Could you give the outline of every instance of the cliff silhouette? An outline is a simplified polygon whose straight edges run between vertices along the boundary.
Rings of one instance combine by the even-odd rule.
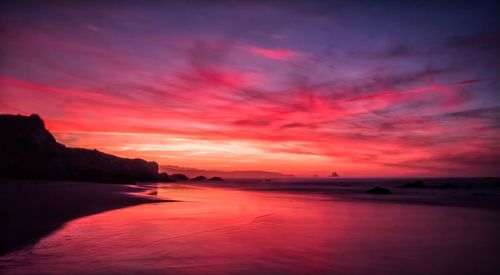
[[[0,178],[21,179],[66,180],[78,181],[113,182],[156,181],[160,178],[165,181],[165,175],[158,176],[158,164],[154,162],[149,162],[142,159],[133,159],[123,158],[108,154],[99,151],[79,148],[70,148],[57,142],[50,132],[45,128],[44,123],[38,115],[25,116],[21,115],[0,115]]]

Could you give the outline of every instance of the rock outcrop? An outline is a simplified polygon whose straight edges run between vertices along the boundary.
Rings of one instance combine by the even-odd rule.
[[[391,191],[388,189],[381,187],[377,187],[373,188],[367,191],[370,194],[391,194]]]
[[[182,174],[174,174],[169,177],[169,179],[172,181],[177,182],[181,182],[188,181],[189,179],[186,175]]]
[[[191,181],[205,181],[208,179],[204,176],[199,176],[192,178]]]
[[[171,181],[168,174],[164,172],[160,173],[159,173],[157,177],[157,181],[160,182],[169,182]]]
[[[120,182],[153,181],[158,180],[158,164],[154,162],[149,162],[142,159],[133,159],[123,158],[93,150],[67,147],[57,142],[50,132],[46,129],[42,120],[38,115],[25,116],[19,115],[0,115],[0,178],[58,180],[88,181],[101,182]],[[161,179],[166,179],[164,174]]]

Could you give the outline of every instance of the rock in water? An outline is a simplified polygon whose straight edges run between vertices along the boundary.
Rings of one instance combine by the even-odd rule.
[[[193,178],[192,177],[191,181],[204,181],[208,179],[204,176],[198,176]]]
[[[373,194],[391,194],[391,191],[388,189],[381,187],[376,187],[374,188],[373,188],[367,191],[368,193]]]
[[[171,180],[169,178],[168,174],[164,172],[160,173],[158,175],[158,182],[170,182]]]
[[[182,174],[174,174],[170,176],[169,179],[175,182],[181,182],[188,181],[189,179],[186,175]]]

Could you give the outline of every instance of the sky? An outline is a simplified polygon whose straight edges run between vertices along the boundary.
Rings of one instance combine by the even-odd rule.
[[[334,171],[343,176],[482,176],[500,175],[500,29],[500,7],[492,2],[472,1],[462,4],[457,1],[259,1],[11,1],[0,8],[0,113],[39,114],[59,142],[74,147],[93,148],[123,157],[139,157],[166,165],[223,170],[266,170],[304,176],[327,175]]]

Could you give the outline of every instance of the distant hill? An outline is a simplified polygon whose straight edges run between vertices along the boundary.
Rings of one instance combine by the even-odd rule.
[[[131,159],[123,158],[93,150],[77,148],[69,148],[57,142],[50,132],[46,129],[42,120],[38,115],[25,116],[19,115],[0,115],[0,178],[31,179],[62,180],[112,182],[154,181],[158,179],[158,164],[140,159]]]
[[[275,172],[261,171],[229,171],[207,170],[167,165],[160,165],[160,171],[165,172],[169,174],[184,174],[191,178],[197,176],[201,176],[210,177],[219,176],[223,178],[280,178],[293,177],[293,175],[289,175]]]

